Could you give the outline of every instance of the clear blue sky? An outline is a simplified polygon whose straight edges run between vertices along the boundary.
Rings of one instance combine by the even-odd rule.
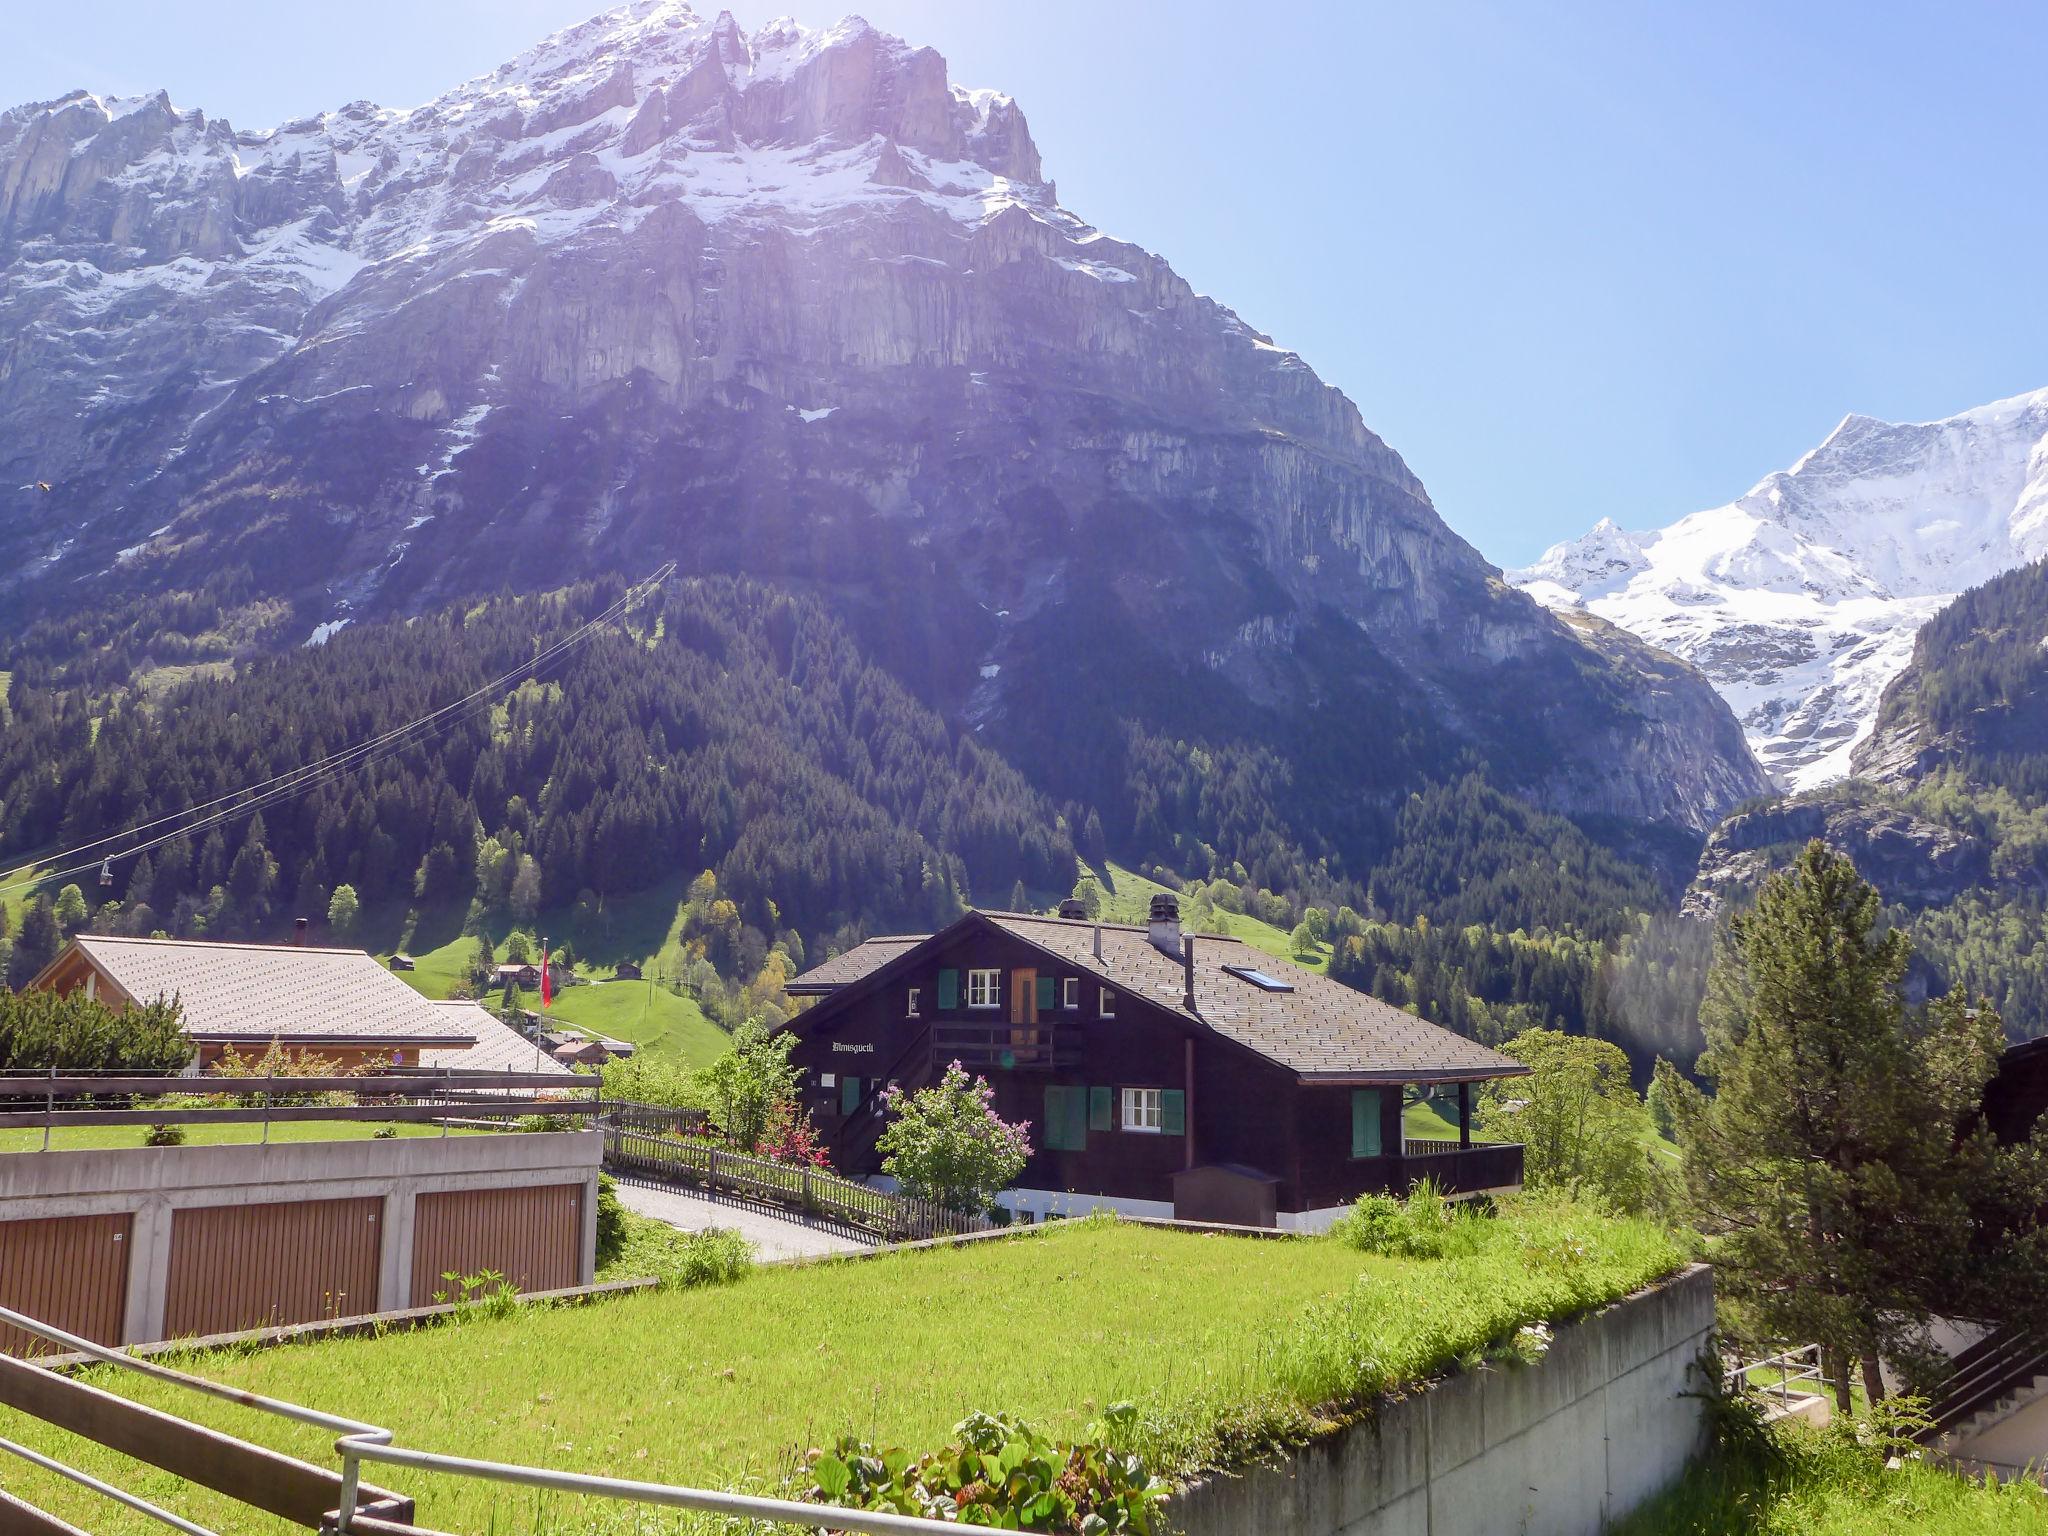
[[[1918,420],[2048,384],[2048,224],[2039,61],[2048,54],[2048,8],[2012,2],[1947,6],[1727,0],[1712,6],[1522,0],[1254,5],[1195,0],[852,0],[873,23],[943,51],[958,82],[1004,89],[1021,101],[1066,205],[1110,231],[1164,253],[1186,277],[1307,358],[1421,474],[1447,520],[1495,560],[1513,565],[1606,515],[1639,527],[1729,499],[1819,441],[1845,411]],[[255,128],[359,97],[410,106],[598,8],[597,0],[98,1],[36,8],[0,36],[0,102],[47,98],[79,85],[127,93],[166,85],[177,101]],[[802,0],[732,6],[749,27]],[[851,0],[832,0],[799,16],[834,21]]]

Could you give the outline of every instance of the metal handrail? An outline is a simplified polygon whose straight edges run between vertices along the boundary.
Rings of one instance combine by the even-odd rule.
[[[568,1493],[880,1536],[959,1536],[960,1524],[892,1513],[583,1474],[399,1448],[393,1430],[211,1381],[137,1358],[0,1305],[0,1322],[105,1363],[208,1396],[319,1428],[341,1431],[334,1448],[343,1465],[335,1530],[349,1533],[359,1499],[361,1466],[365,1461]],[[77,1481],[192,1536],[213,1536],[212,1532],[29,1449],[0,1438],[0,1448]]]

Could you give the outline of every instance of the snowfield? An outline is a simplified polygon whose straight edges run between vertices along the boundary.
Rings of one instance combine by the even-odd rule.
[[[1960,592],[2048,552],[2048,389],[1931,422],[1896,424],[1853,414],[1791,469],[1772,474],[1735,502],[1638,534],[1604,520],[1582,538],[1555,546],[1509,579],[1550,608],[1583,607],[1698,665],[1733,707],[1761,761],[1789,789],[1806,789],[1848,774],[1851,749],[1869,733],[1883,689],[1907,665],[1918,628]]]

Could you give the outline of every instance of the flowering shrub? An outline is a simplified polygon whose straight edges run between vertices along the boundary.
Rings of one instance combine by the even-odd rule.
[[[896,1179],[904,1192],[964,1214],[978,1214],[992,1207],[995,1195],[1012,1184],[1032,1154],[1028,1121],[1006,1122],[993,1111],[993,1089],[984,1077],[970,1078],[962,1065],[955,1060],[937,1084],[909,1096],[892,1086],[885,1095],[885,1107],[892,1118],[876,1142],[884,1156],[883,1171]]]
[[[756,1151],[757,1155],[782,1163],[809,1167],[830,1172],[830,1157],[808,1112],[792,1101],[785,1100],[776,1104],[770,1111]]]
[[[843,1436],[830,1451],[813,1451],[807,1461],[814,1484],[807,1497],[850,1507],[1005,1529],[1101,1536],[1119,1533],[1146,1536],[1163,1528],[1159,1510],[1169,1494],[1169,1484],[1147,1472],[1140,1456],[1119,1449],[1137,1419],[1135,1409],[1128,1403],[1113,1406],[1080,1443],[1055,1443],[1028,1425],[1002,1415],[972,1414],[954,1428],[959,1442],[915,1460],[903,1449],[878,1450],[868,1443]]]

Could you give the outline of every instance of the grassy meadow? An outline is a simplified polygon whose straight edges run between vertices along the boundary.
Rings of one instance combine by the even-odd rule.
[[[844,1432],[918,1450],[939,1446],[970,1410],[1003,1411],[1070,1435],[1111,1402],[1132,1400],[1143,1415],[1139,1448],[1162,1469],[1181,1471],[1232,1461],[1256,1443],[1311,1436],[1388,1387],[1486,1350],[1526,1322],[1569,1315],[1632,1290],[1679,1265],[1681,1254],[1657,1228],[1519,1203],[1497,1219],[1471,1218],[1444,1259],[1368,1256],[1334,1239],[1254,1240],[1140,1228],[1099,1219],[1050,1225],[1008,1240],[819,1265],[758,1269],[732,1285],[635,1294],[602,1304],[464,1321],[419,1333],[205,1355],[187,1364],[213,1379],[391,1425],[405,1446],[643,1478],[777,1489],[808,1449]],[[455,1532],[667,1530],[622,1509],[395,1471],[381,1480],[417,1494],[422,1524]],[[87,1466],[224,1534],[272,1528],[214,1497],[69,1441]],[[217,1426],[332,1465],[324,1437],[227,1404],[180,1402],[180,1409]],[[97,1531],[138,1529],[84,1493],[31,1474],[9,1489]],[[0,1434],[51,1450],[66,1438],[0,1410]],[[100,1371],[98,1384],[159,1404],[166,1390]]]

